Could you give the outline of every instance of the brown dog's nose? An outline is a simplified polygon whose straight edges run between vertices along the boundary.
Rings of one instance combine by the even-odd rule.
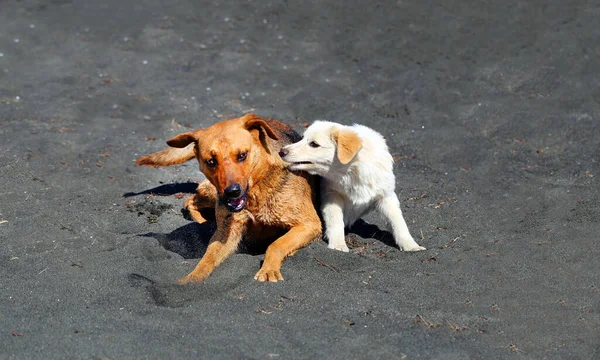
[[[224,190],[224,195],[229,198],[231,199],[235,199],[239,197],[241,194],[241,188],[240,184],[232,184]]]
[[[289,154],[289,150],[288,150],[284,148],[282,148],[279,153],[280,157],[284,158],[286,156]]]

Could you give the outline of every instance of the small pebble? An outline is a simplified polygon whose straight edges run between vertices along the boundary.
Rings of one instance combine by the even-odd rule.
[[[280,40],[284,38],[284,36],[283,35],[279,35],[278,38]]]
[[[117,104],[113,104],[112,107],[112,109],[117,109],[118,107],[118,105]]]
[[[209,86],[208,88],[207,86],[206,91],[211,91],[212,90]]]
[[[144,64],[148,64],[148,61],[147,60],[143,60],[142,64],[143,63]]]
[[[5,55],[2,53],[0,53],[0,57],[3,57]]]
[[[16,100],[20,100],[20,96],[16,96],[15,98]]]
[[[230,18],[229,17],[225,17],[224,20],[225,22],[229,22],[230,20]]]
[[[14,40],[15,43],[19,43],[20,41],[20,39],[16,38]]]
[[[129,40],[129,38],[128,37],[124,37],[123,40],[124,42],[128,42]]]
[[[36,28],[35,24],[31,24],[28,26],[32,29]]]

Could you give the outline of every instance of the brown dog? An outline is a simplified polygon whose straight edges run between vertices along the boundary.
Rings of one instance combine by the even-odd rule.
[[[217,123],[207,128],[180,134],[166,142],[171,147],[150,155],[139,157],[137,165],[165,166],[183,163],[196,157],[200,165],[200,171],[208,178],[198,186],[196,194],[186,200],[186,206],[194,220],[201,223],[207,221],[200,212],[203,208],[214,208],[218,228],[210,240],[206,253],[192,272],[178,281],[182,283],[199,282],[207,278],[222,261],[236,250],[242,237],[252,241],[273,241],[267,248],[262,267],[255,276],[255,280],[276,282],[283,279],[280,269],[285,258],[308,244],[321,234],[321,222],[316,212],[317,190],[316,178],[302,172],[295,173],[287,170],[286,163],[277,155],[281,148],[302,138],[290,127],[274,119],[262,118],[251,113],[242,117]]]

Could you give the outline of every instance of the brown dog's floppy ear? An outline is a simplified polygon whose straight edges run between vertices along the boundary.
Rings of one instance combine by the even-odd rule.
[[[193,132],[186,132],[188,133],[183,133],[176,136],[167,141],[167,144],[172,147],[179,148],[183,148],[190,144],[191,143],[196,141],[197,139],[196,134]]]
[[[136,164],[156,167],[174,165],[183,163],[192,159],[196,156],[193,143],[198,140],[199,135],[202,130],[198,130],[194,132],[182,133],[167,141],[167,144],[172,148],[167,148],[152,154],[143,156],[137,159]]]
[[[332,136],[334,140],[337,144],[337,157],[340,162],[345,165],[349,163],[358,153],[362,147],[362,143],[360,137],[354,132],[350,130],[340,130],[333,133]]]
[[[192,159],[195,157],[195,150],[193,144],[197,139],[198,130],[195,132],[191,132],[180,134],[167,141],[167,144],[172,148],[167,148],[152,154],[143,156],[137,159],[136,164],[138,165],[155,166],[153,167],[166,166],[180,164]]]
[[[245,125],[246,129],[249,130],[254,129],[258,129],[262,128],[269,137],[274,140],[278,140],[280,138],[267,123],[265,120],[258,116],[253,114],[248,114],[244,117],[246,118]]]

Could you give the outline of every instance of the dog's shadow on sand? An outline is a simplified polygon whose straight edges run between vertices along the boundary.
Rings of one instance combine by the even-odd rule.
[[[396,243],[394,239],[393,234],[385,230],[381,230],[379,226],[372,224],[370,224],[359,218],[352,226],[346,230],[346,234],[350,233],[358,236],[364,239],[368,239],[372,238],[380,241],[386,245],[398,249],[398,245]]]
[[[201,224],[196,222],[192,222],[181,227],[169,233],[159,233],[151,232],[139,235],[145,237],[151,237],[156,239],[162,247],[171,252],[177,253],[185,259],[197,259],[202,257],[206,251],[210,239],[216,230],[216,223],[208,221]]]
[[[210,221],[201,224],[196,222],[192,222],[176,229],[169,233],[161,233],[149,232],[138,236],[155,238],[163,248],[171,252],[174,252],[186,259],[197,259],[202,257],[206,251],[209,242],[216,230],[214,211],[210,209],[204,209],[201,214]],[[350,228],[346,230],[346,234],[354,234],[364,239],[376,239],[388,246],[398,248],[392,234],[376,225],[368,223],[359,218]],[[196,182],[188,182],[184,183],[176,183],[164,184],[157,187],[139,192],[128,192],[122,195],[125,197],[131,197],[141,195],[148,195],[167,196],[182,193],[194,194],[198,185]],[[255,255],[263,253],[266,248],[261,247],[259,248],[254,244],[243,241],[239,244],[238,252]],[[188,220],[193,221],[186,209],[182,209],[183,216]]]
[[[141,195],[151,195],[164,196],[173,195],[179,193],[187,193],[194,194],[199,183],[193,182],[187,182],[185,183],[176,183],[164,184],[151,189],[146,190],[139,192],[128,192],[122,195],[126,198]]]
[[[210,239],[216,230],[216,223],[212,220],[201,224],[196,222],[192,222],[176,229],[169,233],[156,233],[152,232],[139,235],[145,237],[151,237],[156,239],[162,247],[171,252],[175,252],[185,259],[197,259],[202,257],[206,251]],[[389,231],[382,230],[376,225],[370,224],[360,219],[347,231],[364,239],[375,239],[390,247],[398,248],[392,235]],[[265,249],[244,241],[239,244],[238,253],[242,253],[256,255],[263,253]],[[203,214],[205,217],[209,218],[210,214]],[[182,210],[185,216],[187,210]],[[192,220],[188,216],[187,220]]]
[[[156,239],[162,247],[171,252],[176,253],[186,259],[197,259],[202,257],[206,251],[210,240],[217,228],[215,220],[215,214],[214,209],[203,209],[200,211],[203,217],[209,221],[201,224],[193,221],[187,209],[183,208],[181,211],[184,218],[192,222],[180,227],[169,233],[161,233],[151,232],[138,235],[144,237],[150,237]],[[157,187],[139,192],[126,192],[122,197],[131,197],[141,195],[145,195],[166,196],[183,193],[194,194],[199,183],[191,182],[185,183],[176,183],[164,184]],[[247,254],[256,255],[263,254],[267,248],[262,244],[258,244],[242,241],[238,248],[238,252]]]
[[[177,253],[186,259],[195,259],[200,258],[204,255],[210,239],[216,230],[216,225],[213,221],[209,221],[202,224],[196,222],[192,222],[181,227],[169,233],[161,233],[149,232],[138,236],[155,238],[163,248],[169,251]],[[168,196],[183,193],[194,194],[199,183],[191,182],[184,183],[173,183],[163,184],[154,188],[138,192],[128,192],[122,195],[127,198],[142,195]],[[214,211],[201,212],[208,219],[214,219]],[[183,216],[188,220],[192,220],[187,210],[182,209]]]

